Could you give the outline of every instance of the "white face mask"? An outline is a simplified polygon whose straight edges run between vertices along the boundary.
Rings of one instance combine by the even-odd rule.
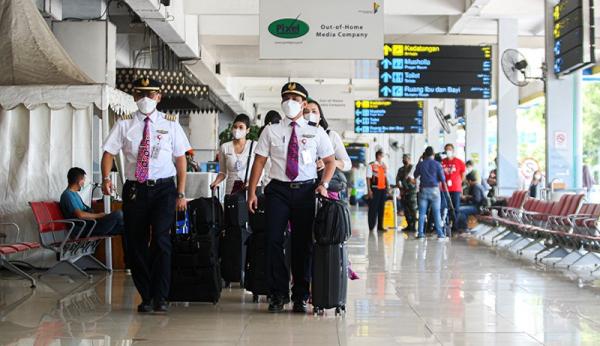
[[[155,110],[157,105],[157,101],[147,97],[138,100],[136,103],[140,112],[146,115],[150,114]]]
[[[304,117],[307,121],[312,123],[317,124],[318,122],[318,118],[319,118],[317,114],[313,112],[310,113],[306,114],[305,113]]]
[[[302,109],[302,104],[294,100],[288,100],[282,103],[282,108],[283,112],[287,118],[292,119],[296,118]]]
[[[452,159],[454,156],[454,152],[452,150],[448,150],[447,152],[446,150],[446,154],[448,158]]]
[[[232,134],[234,138],[234,139],[238,140],[244,138],[246,135],[247,134],[246,131],[239,129],[234,129],[233,131],[232,129]]]

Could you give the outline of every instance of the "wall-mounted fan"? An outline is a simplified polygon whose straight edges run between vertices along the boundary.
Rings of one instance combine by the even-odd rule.
[[[501,62],[502,70],[507,79],[513,84],[520,87],[524,87],[532,80],[541,80],[545,82],[545,77],[531,77],[530,68],[525,56],[517,50],[513,49],[507,49],[502,53]],[[544,73],[545,69],[542,65],[542,72]]]
[[[445,132],[449,134],[451,133],[451,129],[456,123],[450,114],[444,114],[444,113],[439,107],[435,106],[434,109],[435,114],[442,127]]]

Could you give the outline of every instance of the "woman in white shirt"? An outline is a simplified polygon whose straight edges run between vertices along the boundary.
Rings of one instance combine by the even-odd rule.
[[[254,150],[256,146],[256,142],[246,139],[250,125],[250,118],[244,114],[239,114],[234,120],[232,128],[233,141],[227,142],[221,145],[219,153],[219,173],[215,181],[211,184],[211,188],[218,186],[224,179],[226,183],[226,193],[229,194],[238,192],[244,189],[247,182],[254,159]],[[248,162],[249,154],[251,160]]]
[[[327,133],[331,141],[335,154],[336,167],[343,172],[349,171],[351,169],[352,165],[351,161],[340,136],[337,132],[330,129],[327,122],[324,117],[320,104],[316,100],[309,99],[307,108],[305,110],[305,118],[312,125],[322,127]],[[318,169],[321,169],[320,165]]]

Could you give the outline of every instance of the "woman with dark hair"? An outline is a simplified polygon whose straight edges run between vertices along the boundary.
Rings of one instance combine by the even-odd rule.
[[[250,127],[250,118],[244,114],[239,114],[234,120],[231,131],[234,139],[221,145],[219,152],[219,173],[215,181],[211,184],[211,188],[218,186],[222,181],[226,180],[226,193],[229,194],[241,191],[245,186],[253,163],[254,157],[253,152],[256,145],[254,141],[249,141],[245,139]]]
[[[313,99],[309,99],[307,108],[305,108],[305,118],[311,125],[322,127],[327,133],[331,141],[335,154],[336,167],[340,170],[345,172],[350,170],[352,166],[351,161],[340,136],[336,131],[331,130],[325,118],[321,107],[319,103]],[[323,168],[322,163],[318,165],[319,170]]]

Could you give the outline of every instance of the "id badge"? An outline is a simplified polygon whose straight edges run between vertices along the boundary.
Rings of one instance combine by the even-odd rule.
[[[235,170],[237,171],[241,171],[243,167],[242,166],[242,162],[239,160],[238,159],[235,163]]]
[[[447,187],[452,187],[452,180],[448,180],[447,185],[449,186]]]
[[[160,151],[160,150],[159,146],[155,145],[157,146],[153,146],[151,152],[151,158],[156,159],[158,158]]]
[[[303,163],[305,164],[309,164],[315,162],[313,161],[311,153],[307,150],[303,150],[301,153]]]

